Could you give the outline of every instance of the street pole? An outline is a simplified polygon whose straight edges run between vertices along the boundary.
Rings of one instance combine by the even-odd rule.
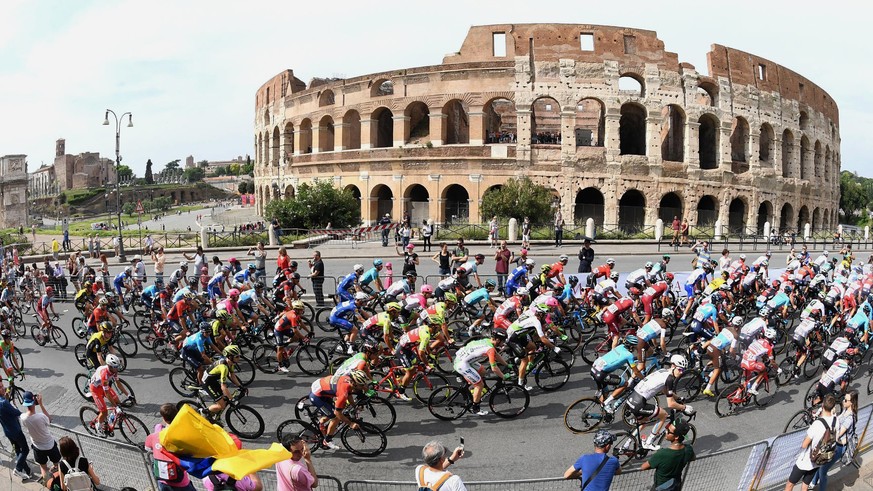
[[[129,112],[122,113],[120,119],[114,111],[107,109],[105,115],[105,119],[102,125],[111,125],[107,116],[111,113],[115,120],[116,125],[115,144],[116,166],[116,200],[118,227],[119,253],[119,262],[126,263],[126,258],[124,250],[121,213],[120,196],[121,196],[120,189],[119,169],[122,158],[120,154],[120,138],[121,124],[127,115],[129,123],[126,127],[133,127],[132,120],[132,114]]]

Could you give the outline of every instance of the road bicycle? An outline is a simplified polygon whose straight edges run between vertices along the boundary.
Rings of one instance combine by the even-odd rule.
[[[805,408],[800,410],[793,414],[789,419],[782,433],[788,433],[807,428],[817,419],[821,411],[820,405],[815,407]],[[842,409],[841,404],[837,404],[831,411],[833,415],[839,415]]]
[[[443,375],[432,370],[429,365],[418,363],[409,369],[413,374],[409,384],[411,387],[414,398],[426,405],[432,393],[436,390],[449,385],[449,380]],[[388,368],[384,371],[384,375],[378,371],[374,374],[376,378],[381,377],[375,383],[373,387],[375,391],[397,396],[400,382],[407,370],[404,368],[393,364],[392,359]]]
[[[355,397],[355,401],[349,409],[349,413],[355,415],[355,420],[362,420],[377,427],[381,430],[386,433],[392,429],[396,423],[396,411],[392,403],[386,398],[378,396],[377,392],[371,389],[364,393]],[[307,395],[300,398],[295,405],[295,419],[307,420],[312,411],[317,411],[313,406],[311,401]]]
[[[145,450],[145,441],[150,432],[143,421],[133,415],[127,413],[121,407],[107,408],[106,427],[106,431],[103,430],[97,420],[99,413],[94,407],[88,406],[81,406],[79,413],[81,423],[88,433],[99,438],[108,438],[114,436],[116,430],[118,430],[126,441],[140,449]]]
[[[253,440],[259,438],[264,432],[265,424],[261,415],[251,407],[240,403],[240,401],[248,392],[244,389],[234,392],[228,400],[224,409],[218,413],[211,413],[207,410],[213,403],[212,397],[199,385],[192,385],[187,388],[192,391],[197,400],[183,399],[177,403],[177,408],[181,409],[186,403],[201,414],[208,413],[207,419],[214,423],[220,423],[222,413],[224,413],[224,421],[228,426],[239,438]]]
[[[493,386],[489,386],[487,378],[483,378],[485,385],[483,389],[483,399],[487,397],[489,406],[492,412],[502,418],[508,419],[518,417],[528,408],[530,401],[530,396],[526,388],[513,383],[509,384],[499,379]],[[472,409],[473,399],[470,386],[459,377],[457,381],[464,385],[448,385],[434,390],[428,400],[428,410],[437,418],[445,421],[456,420]]]
[[[749,390],[757,376],[757,372],[752,372],[744,371],[742,383],[737,383],[731,384],[719,393],[715,403],[715,412],[720,417],[726,417],[737,413],[741,408],[746,407],[753,402],[760,407],[766,406],[772,399],[778,389],[775,383],[771,384],[772,372],[776,371],[769,365],[766,370],[763,372],[764,376],[757,389],[758,395],[752,394]]]
[[[618,458],[622,467],[627,466],[632,460],[637,459],[642,460],[646,458],[650,450],[643,447],[641,434],[642,428],[649,422],[645,422],[636,424],[636,429],[632,431],[621,431],[615,434],[615,440],[612,447],[612,456]],[[671,410],[665,425],[658,434],[653,443],[655,445],[661,445],[666,435],[668,428],[677,424],[683,421],[683,414],[679,411]],[[692,445],[696,440],[696,428],[693,424],[688,423],[689,430],[683,442],[687,445]],[[686,423],[696,418],[696,414],[686,418]]]
[[[59,320],[59,315],[52,316],[51,320],[45,322],[36,314],[32,314],[36,322],[30,329],[32,338],[40,346],[45,346],[49,340],[53,341],[57,346],[63,349],[68,347],[68,339],[66,333],[57,325],[53,323]]]
[[[553,349],[540,344],[532,355],[533,359],[528,365],[523,379],[527,382],[527,377],[533,374],[535,383],[538,387],[547,392],[558,390],[566,384],[570,375],[570,365],[562,358],[567,354],[566,350],[556,354]],[[516,371],[521,358],[528,356],[526,352],[521,352],[511,343],[505,343],[505,352],[509,354],[510,366]]]
[[[105,356],[110,353],[115,354],[120,360],[119,372],[122,372],[126,370],[127,366],[127,356],[121,351],[116,349],[112,349],[111,343],[107,343],[99,348],[105,360]],[[86,343],[79,343],[74,348],[74,355],[78,363],[84,368],[88,368],[88,363],[86,351]]]
[[[305,337],[300,340],[287,345],[283,362],[287,369],[293,356],[301,371],[309,375],[316,376],[321,374],[327,369],[331,359],[326,352],[316,344],[311,343],[311,337]],[[254,348],[252,359],[256,367],[264,373],[276,373],[280,366],[277,356],[277,350],[276,345],[262,344]]]
[[[80,373],[75,376],[74,381],[76,389],[80,396],[90,402],[94,402],[90,390],[90,382],[95,370],[90,368],[87,373]],[[117,379],[113,382],[113,386],[117,394],[125,393],[118,387],[122,385],[129,397],[124,400],[119,400],[119,405],[125,408],[133,407],[136,403],[135,393],[130,385],[124,379]]]
[[[801,374],[808,379],[812,379],[818,372],[822,366],[824,346],[814,341],[811,345],[803,348],[796,349],[788,353],[785,359],[780,362],[779,367],[783,370],[776,378],[776,385],[781,386],[789,384],[792,380],[799,378]],[[806,353],[806,358],[801,366],[797,367],[797,360]]]
[[[698,398],[702,390],[706,387],[715,368],[707,352],[699,350],[701,345],[699,341],[690,345],[684,350],[676,350],[672,352],[684,355],[689,362],[689,366],[676,381],[676,393],[683,401],[692,402]],[[715,393],[719,393],[719,381],[728,384],[735,383],[741,375],[740,359],[727,353],[721,352],[719,358],[719,363],[721,370],[719,376],[716,380],[713,388]]]
[[[356,413],[357,409],[354,405],[342,412],[351,420],[355,422],[355,428],[342,421],[338,426],[336,431],[344,447],[355,455],[363,457],[374,457],[380,455],[387,446],[387,438],[384,431],[375,425],[358,419]],[[292,419],[282,422],[277,429],[277,441],[282,441],[285,436],[290,435],[300,437],[312,452],[326,447],[327,418],[322,416],[314,406],[308,405],[298,408],[306,414],[306,419]]]

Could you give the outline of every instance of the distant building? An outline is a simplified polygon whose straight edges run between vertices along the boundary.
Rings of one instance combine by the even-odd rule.
[[[113,159],[101,158],[99,152],[86,152],[75,155],[65,154],[65,139],[58,139],[56,143],[56,155],[54,163],[54,177],[57,181],[58,187],[60,191],[98,187],[102,187],[108,184],[114,184],[116,180],[115,163]]]
[[[42,164],[36,171],[28,174],[28,187],[29,199],[37,199],[57,196],[59,193],[59,186],[56,179],[54,166]]]
[[[247,164],[251,157],[247,156],[238,156],[234,159],[226,161],[204,161],[200,162],[201,167],[202,167],[206,170],[207,174],[213,174],[217,168],[222,167],[226,167],[232,164],[236,164],[241,166]],[[203,166],[203,162],[207,162],[205,166]]]
[[[185,163],[185,169],[192,168],[195,166],[194,160],[193,156],[190,155],[186,158]]]
[[[7,155],[0,158],[0,199],[2,203],[0,207],[0,227],[5,228],[22,226],[27,224],[28,208],[28,180],[26,155]]]

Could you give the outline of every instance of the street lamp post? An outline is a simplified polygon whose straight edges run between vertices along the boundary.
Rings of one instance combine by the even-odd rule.
[[[128,112],[123,113],[120,118],[114,111],[107,108],[103,125],[110,125],[108,117],[111,112],[115,120],[116,130],[115,136],[116,174],[116,210],[118,222],[119,258],[119,262],[126,262],[126,258],[124,250],[122,226],[120,198],[120,188],[119,169],[122,158],[120,154],[120,138],[121,124],[126,115],[129,122],[127,127],[133,127],[132,120],[132,114]]]

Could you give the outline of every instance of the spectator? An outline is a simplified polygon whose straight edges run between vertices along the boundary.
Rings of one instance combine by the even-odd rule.
[[[5,397],[5,391],[0,391],[4,393],[0,395],[0,426],[2,426],[4,433],[11,443],[13,451],[15,455],[15,466],[13,474],[25,481],[31,479],[31,470],[27,462],[27,458],[29,451],[24,433],[23,433],[20,420],[21,412],[10,403]]]
[[[401,240],[401,244],[404,249],[408,247],[411,237],[411,229],[408,224],[404,221],[400,228],[399,232]]]
[[[289,436],[284,437],[282,444],[292,454],[291,458],[276,464],[277,486],[277,491],[310,491],[318,486],[318,477],[313,465],[308,445],[298,436]]]
[[[100,237],[95,233],[94,236],[94,257],[99,258],[101,255],[101,248],[102,246]]]
[[[680,239],[681,226],[681,222],[679,221],[678,216],[674,216],[671,227],[673,232],[673,237],[671,241],[671,245],[679,245]]]
[[[50,476],[48,462],[51,461],[53,465],[57,465],[61,458],[57,443],[49,430],[50,416],[43,404],[43,400],[41,395],[28,391],[24,393],[22,403],[27,411],[20,416],[21,424],[26,428],[31,438],[32,447],[34,451],[34,459],[40,467],[43,483],[47,482]],[[35,412],[37,403],[41,409],[41,413]]]
[[[62,247],[65,252],[70,250],[71,243],[70,242],[69,235],[69,231],[64,229],[63,234],[63,238]]]
[[[554,223],[555,237],[555,247],[561,247],[563,240],[563,235],[564,221],[559,212],[558,212]]]
[[[120,239],[117,235],[113,237],[113,245],[115,256],[115,257],[119,257],[120,255]]]
[[[196,491],[186,471],[168,457],[161,451],[160,440],[160,431],[171,424],[178,412],[176,405],[171,403],[166,403],[161,406],[159,411],[164,424],[156,424],[153,433],[146,438],[145,449],[152,452],[154,476],[158,483],[158,491]]]
[[[612,434],[602,429],[596,432],[593,441],[595,448],[594,453],[584,454],[570,467],[564,473],[564,479],[579,479],[581,483],[580,491],[607,491],[610,487],[614,476],[621,473],[621,469],[619,461],[616,457],[608,455],[615,438]]]
[[[390,229],[386,226],[390,225],[391,223],[390,214],[386,214],[379,220],[378,225],[385,226],[387,227],[381,231],[382,246],[387,248],[390,231]]]
[[[843,410],[837,418],[838,424],[836,438],[837,445],[833,459],[829,462],[819,467],[811,483],[810,487],[815,486],[823,490],[828,490],[828,472],[833,465],[840,460],[850,447],[854,450],[853,444],[857,443],[854,439],[857,435],[856,431],[858,400],[858,391],[852,390],[841,397]],[[848,457],[853,458],[854,454],[849,454]],[[842,460],[846,462],[847,458]]]
[[[391,286],[393,279],[393,266],[391,262],[385,262],[385,271],[383,284],[385,289]]]
[[[818,466],[811,461],[811,451],[816,448],[819,442],[825,435],[826,431],[837,432],[837,417],[832,412],[837,403],[833,394],[829,394],[824,397],[821,413],[808,429],[805,438],[801,444],[801,451],[790,474],[784,491],[792,491],[795,485],[802,481],[803,483],[802,489],[806,491],[818,470]]]
[[[405,277],[409,273],[417,273],[417,266],[420,262],[418,254],[413,252],[415,246],[412,244],[406,244],[403,250],[400,250],[399,246],[395,244],[395,250],[398,256],[403,256],[404,260],[402,274]]]
[[[489,248],[497,247],[498,243],[498,229],[499,231],[497,217],[493,216],[489,224]]]
[[[445,470],[465,455],[462,446],[457,447],[450,456],[446,447],[438,441],[431,441],[424,446],[422,453],[424,464],[416,467],[415,472],[415,480],[420,487],[427,486],[434,490],[449,491],[466,491],[466,487],[459,476],[454,475]]]
[[[459,238],[457,243],[457,247],[452,251],[451,262],[451,274],[454,274],[458,267],[468,261],[469,257],[469,249],[465,247],[463,238]]]
[[[792,247],[789,253],[786,257],[786,265],[790,264],[794,261],[798,259],[797,253],[794,247]]]
[[[165,255],[163,246],[158,246],[151,251],[151,257],[154,262],[155,281],[156,285],[163,285],[164,270],[165,262]]]
[[[265,247],[263,241],[258,241],[256,248],[249,248],[247,255],[253,256],[255,258],[256,270],[256,276],[258,280],[263,282],[266,277],[265,263],[266,255]]]
[[[451,270],[450,267],[450,259],[451,255],[445,242],[439,243],[440,249],[432,258],[438,265],[438,271],[442,279],[444,279],[449,276]]]
[[[583,243],[583,247],[581,247],[578,255],[580,262],[577,272],[580,273],[590,273],[592,264],[594,259],[594,251],[591,247],[591,242],[589,239],[585,239]]]
[[[89,258],[92,259],[95,257],[94,252],[94,236],[90,235],[88,235],[88,246]]]
[[[719,259],[718,266],[719,264],[719,269],[723,271],[728,269],[732,261],[729,255],[730,251],[726,248],[724,248]]]
[[[76,444],[71,438],[64,436],[59,441],[59,448],[62,459],[58,466],[60,474],[59,479],[63,484],[65,475],[70,472],[71,467],[88,474],[95,488],[100,485],[100,480],[98,476],[87,458],[81,457],[79,449]]]
[[[431,237],[433,233],[433,225],[427,220],[423,220],[421,230],[421,235],[423,242],[423,252],[431,252],[432,245],[431,244]]]
[[[531,223],[529,217],[525,216],[522,225],[522,242],[521,247],[524,249],[529,249],[530,247],[531,227]]]
[[[500,243],[494,257],[495,261],[495,271],[497,275],[498,291],[504,292],[504,287],[509,271],[509,265],[513,255],[511,251],[507,247],[506,240],[500,242]]]
[[[110,276],[109,270],[108,259],[105,254],[100,254],[99,257],[101,264],[98,273],[103,279],[104,285],[111,285],[112,278]]]
[[[693,252],[697,255],[692,260],[692,267],[703,267],[703,263],[704,264],[711,261],[711,253],[709,249],[709,243],[706,241],[702,241],[698,240],[692,247]]]
[[[325,271],[324,264],[321,258],[320,251],[314,251],[312,259],[308,261],[310,268],[310,277],[313,287],[313,291],[316,301],[316,305],[320,307],[324,306],[323,288]]]
[[[59,256],[60,245],[56,238],[53,238],[51,245],[51,248],[54,260],[58,260]]]
[[[151,255],[153,251],[154,245],[153,239],[151,238],[150,234],[147,234],[145,239],[144,254],[149,255]]]
[[[665,439],[671,443],[670,447],[659,449],[641,466],[641,470],[655,469],[654,486],[660,491],[677,490],[681,489],[681,480],[683,471],[687,464],[696,458],[692,445],[684,445],[684,440],[689,430],[689,425],[683,421],[672,427],[668,427]]]
[[[278,251],[277,262],[277,268],[276,272],[277,274],[283,270],[289,267],[290,263],[290,258],[284,245],[280,247]]]
[[[195,276],[202,273],[203,267],[207,265],[207,261],[202,246],[197,246],[194,256],[190,256],[190,255],[186,253],[182,253],[184,258],[189,261],[194,261],[194,268]]]
[[[36,241],[36,233],[37,227],[35,223],[31,225],[32,241],[34,244]]]
[[[690,227],[687,218],[682,220],[681,231],[681,235],[680,246],[684,245],[689,242],[689,233]]]

